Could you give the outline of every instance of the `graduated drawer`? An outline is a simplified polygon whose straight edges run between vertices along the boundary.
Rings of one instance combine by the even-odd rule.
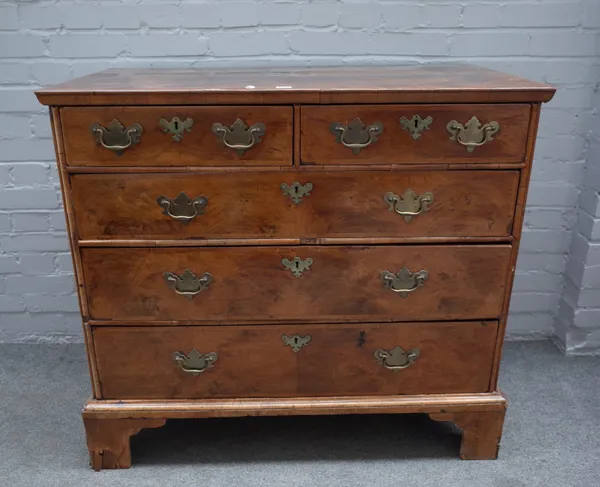
[[[301,107],[301,159],[303,164],[424,163],[472,163],[476,162],[519,163],[524,160],[530,113],[530,106],[525,104],[512,104],[492,105],[471,104],[467,105],[367,105],[305,106]]]
[[[103,399],[140,399],[360,395],[452,393],[474,393],[487,391],[497,327],[497,322],[464,322],[460,323],[432,323],[276,326],[178,327],[98,327],[92,331],[99,378]]]
[[[67,163],[74,166],[196,166],[260,165],[292,165],[292,107],[241,106],[195,107],[180,106],[150,107],[69,107],[61,109],[61,119]]]
[[[313,320],[334,321],[354,320],[387,321],[474,319],[492,318],[500,316],[511,253],[510,245],[429,245],[425,246],[340,246],[193,248],[83,248],[81,253],[91,319],[139,322],[160,321],[231,323],[237,321]]]
[[[366,172],[298,172],[207,174],[112,174],[72,176],[71,185],[78,231],[80,239],[151,239],[321,237],[505,237],[511,234],[519,176],[518,171]],[[295,182],[301,185],[296,191],[289,189]],[[288,192],[282,190],[281,184],[287,184]]]

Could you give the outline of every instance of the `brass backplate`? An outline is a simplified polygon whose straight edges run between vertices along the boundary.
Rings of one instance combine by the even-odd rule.
[[[223,143],[227,147],[236,151],[241,156],[247,150],[253,147],[257,144],[261,142],[261,136],[264,136],[266,132],[266,127],[264,123],[259,122],[248,127],[242,119],[238,118],[230,127],[226,126],[220,123],[214,123],[212,127],[213,132]]]
[[[381,276],[382,282],[385,288],[397,293],[402,297],[407,297],[409,293],[414,291],[423,286],[428,277],[428,272],[423,270],[413,273],[406,267],[403,267],[397,274],[387,271],[382,271]]]
[[[388,351],[381,349],[379,349],[374,352],[374,356],[378,363],[391,370],[400,370],[409,367],[419,357],[420,353],[419,349],[413,349],[405,352],[400,346],[396,346],[392,350]]]
[[[181,352],[174,352],[173,357],[174,361],[178,364],[183,371],[189,373],[194,376],[197,376],[210,368],[214,367],[214,363],[218,360],[218,354],[215,352],[209,352],[205,354],[201,353],[195,349],[188,354]]]
[[[377,122],[367,126],[357,117],[346,125],[338,122],[334,122],[330,124],[330,130],[335,136],[337,142],[352,150],[353,154],[357,155],[364,149],[377,141],[378,136],[383,133],[383,127],[382,123]]]
[[[105,127],[96,122],[89,128],[97,144],[98,144],[120,156],[128,148],[138,143],[143,132],[141,124],[135,123],[125,128],[118,119],[113,119],[111,123]]]
[[[169,288],[191,300],[196,295],[198,294],[203,290],[214,280],[211,274],[207,272],[197,277],[190,269],[186,269],[181,275],[171,272],[164,272],[164,278],[166,283]]]
[[[203,214],[205,209],[208,204],[208,198],[202,196],[192,199],[183,192],[181,192],[173,199],[163,196],[158,196],[157,201],[158,205],[163,209],[163,213],[168,216],[179,221],[184,224],[187,224],[197,216]]]
[[[384,196],[384,200],[389,204],[389,210],[403,216],[406,222],[410,222],[412,218],[423,212],[427,212],[429,209],[429,204],[435,200],[432,192],[426,192],[421,195],[417,195],[410,187],[400,196],[388,191]]]
[[[467,152],[473,152],[475,148],[483,145],[490,141],[494,140],[493,137],[500,129],[499,123],[495,121],[490,122],[482,125],[478,118],[474,116],[464,125],[454,120],[450,121],[447,125],[447,131],[451,134],[450,139],[456,141],[467,148]]]

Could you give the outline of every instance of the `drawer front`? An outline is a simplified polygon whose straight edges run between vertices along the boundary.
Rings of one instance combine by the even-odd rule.
[[[99,327],[94,329],[93,335],[98,371],[104,399],[141,399],[361,395],[457,393],[487,392],[497,326],[497,322],[463,322],[459,323],[430,323],[278,326],[176,327]]]
[[[530,112],[530,105],[474,105],[400,105],[378,106],[374,105],[356,106],[302,106],[301,111],[301,158],[303,164],[430,163],[472,163],[476,162],[509,163],[521,163],[524,159]]]
[[[113,107],[81,108],[71,107],[60,109],[67,163],[76,166],[217,166],[242,165],[292,165],[292,107],[237,106],[207,107],[165,106],[161,107]]]
[[[259,322],[279,320],[384,321],[436,320],[495,318],[500,315],[510,257],[511,245],[433,245],[415,246],[338,247],[334,246],[198,248],[84,248],[81,252],[91,318],[99,320],[147,321],[152,320],[228,323],[238,320]]]
[[[151,239],[250,238],[387,237],[503,237],[511,234],[519,176],[518,171],[394,172],[301,172],[211,174],[151,175],[128,174],[74,175],[71,180],[79,237],[83,239]],[[287,189],[282,191],[281,184],[287,184]]]

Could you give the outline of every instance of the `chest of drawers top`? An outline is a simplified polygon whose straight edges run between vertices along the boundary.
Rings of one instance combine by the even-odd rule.
[[[553,87],[484,68],[465,64],[451,63],[407,66],[391,66],[213,69],[111,69],[36,91],[38,98],[44,105],[63,106],[149,105],[182,104],[188,105],[275,104],[416,103],[513,103],[547,102],[551,99],[555,91]],[[360,99],[354,98],[360,92]]]

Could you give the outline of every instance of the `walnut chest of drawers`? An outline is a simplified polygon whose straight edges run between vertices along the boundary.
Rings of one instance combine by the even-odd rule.
[[[433,420],[454,422],[463,432],[462,459],[496,458],[507,403],[496,384],[541,103],[553,97],[554,88],[481,68],[459,65],[438,66],[243,70],[110,70],[36,92],[40,101],[50,107],[94,394],[82,411],[93,468],[127,468],[131,462],[129,438],[141,429],[162,426],[167,419],[235,416],[382,413],[427,413]]]

